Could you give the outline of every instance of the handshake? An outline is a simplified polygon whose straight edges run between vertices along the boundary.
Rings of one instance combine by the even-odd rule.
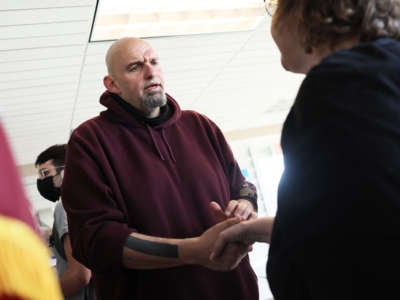
[[[236,268],[244,257],[252,250],[252,246],[255,241],[269,243],[274,219],[269,217],[258,218],[251,201],[244,199],[230,201],[224,210],[215,202],[211,202],[210,206],[220,222],[212,226],[202,234],[196,237],[175,239],[150,236],[134,232],[128,238],[124,248],[123,263],[125,267],[135,269],[141,269],[166,268],[187,265],[200,265],[213,270],[224,271],[228,271]]]
[[[211,208],[221,221],[208,229],[201,235],[197,237],[187,239],[184,247],[180,248],[180,255],[183,260],[190,264],[197,264],[215,270],[224,271],[228,271],[236,268],[244,257],[252,250],[252,246],[255,241],[268,242],[273,222],[273,218],[263,218],[257,219],[257,214],[254,212],[252,204],[246,200],[231,200],[225,210],[222,210],[220,206],[215,202],[210,203]]]

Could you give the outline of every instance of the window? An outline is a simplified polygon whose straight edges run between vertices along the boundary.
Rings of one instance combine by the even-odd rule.
[[[259,216],[274,216],[277,208],[277,191],[279,182],[284,168],[282,152],[279,143],[279,136],[266,136],[264,137],[254,138],[246,140],[241,140],[230,142],[231,147],[246,179],[256,185],[258,193]]]

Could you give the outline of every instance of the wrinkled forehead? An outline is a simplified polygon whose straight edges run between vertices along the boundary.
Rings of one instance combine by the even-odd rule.
[[[156,58],[157,54],[153,48],[147,43],[143,43],[139,44],[132,44],[128,46],[125,50],[126,55],[130,60],[134,60],[133,59],[142,61],[143,59],[147,59]]]
[[[134,61],[141,61],[154,59],[159,57],[150,44],[143,40],[133,39],[129,39],[121,41],[117,42],[110,51],[109,56],[110,61],[109,62],[113,68],[120,68]]]

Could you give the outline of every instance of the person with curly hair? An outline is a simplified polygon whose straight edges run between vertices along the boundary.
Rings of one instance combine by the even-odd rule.
[[[267,267],[267,277],[275,300],[330,299],[398,299],[400,280],[400,44],[400,1],[396,0],[280,0],[267,3],[268,11],[273,12],[271,32],[281,54],[281,63],[287,71],[306,74],[284,124],[281,139],[285,168],[279,186],[276,218],[262,218],[241,222],[221,232],[211,255],[215,262],[227,255],[224,251],[225,245],[234,242],[252,243],[258,241],[270,243]]]

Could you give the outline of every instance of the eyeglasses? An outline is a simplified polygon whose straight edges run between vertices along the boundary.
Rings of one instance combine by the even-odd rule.
[[[44,178],[49,176],[50,174],[50,170],[46,168],[43,168],[38,170],[39,178]],[[57,174],[59,173],[58,169],[62,169],[66,166],[54,166],[55,171],[56,169]]]
[[[264,0],[265,6],[265,8],[267,12],[270,16],[273,16],[275,13],[277,9],[278,4],[278,0]]]

